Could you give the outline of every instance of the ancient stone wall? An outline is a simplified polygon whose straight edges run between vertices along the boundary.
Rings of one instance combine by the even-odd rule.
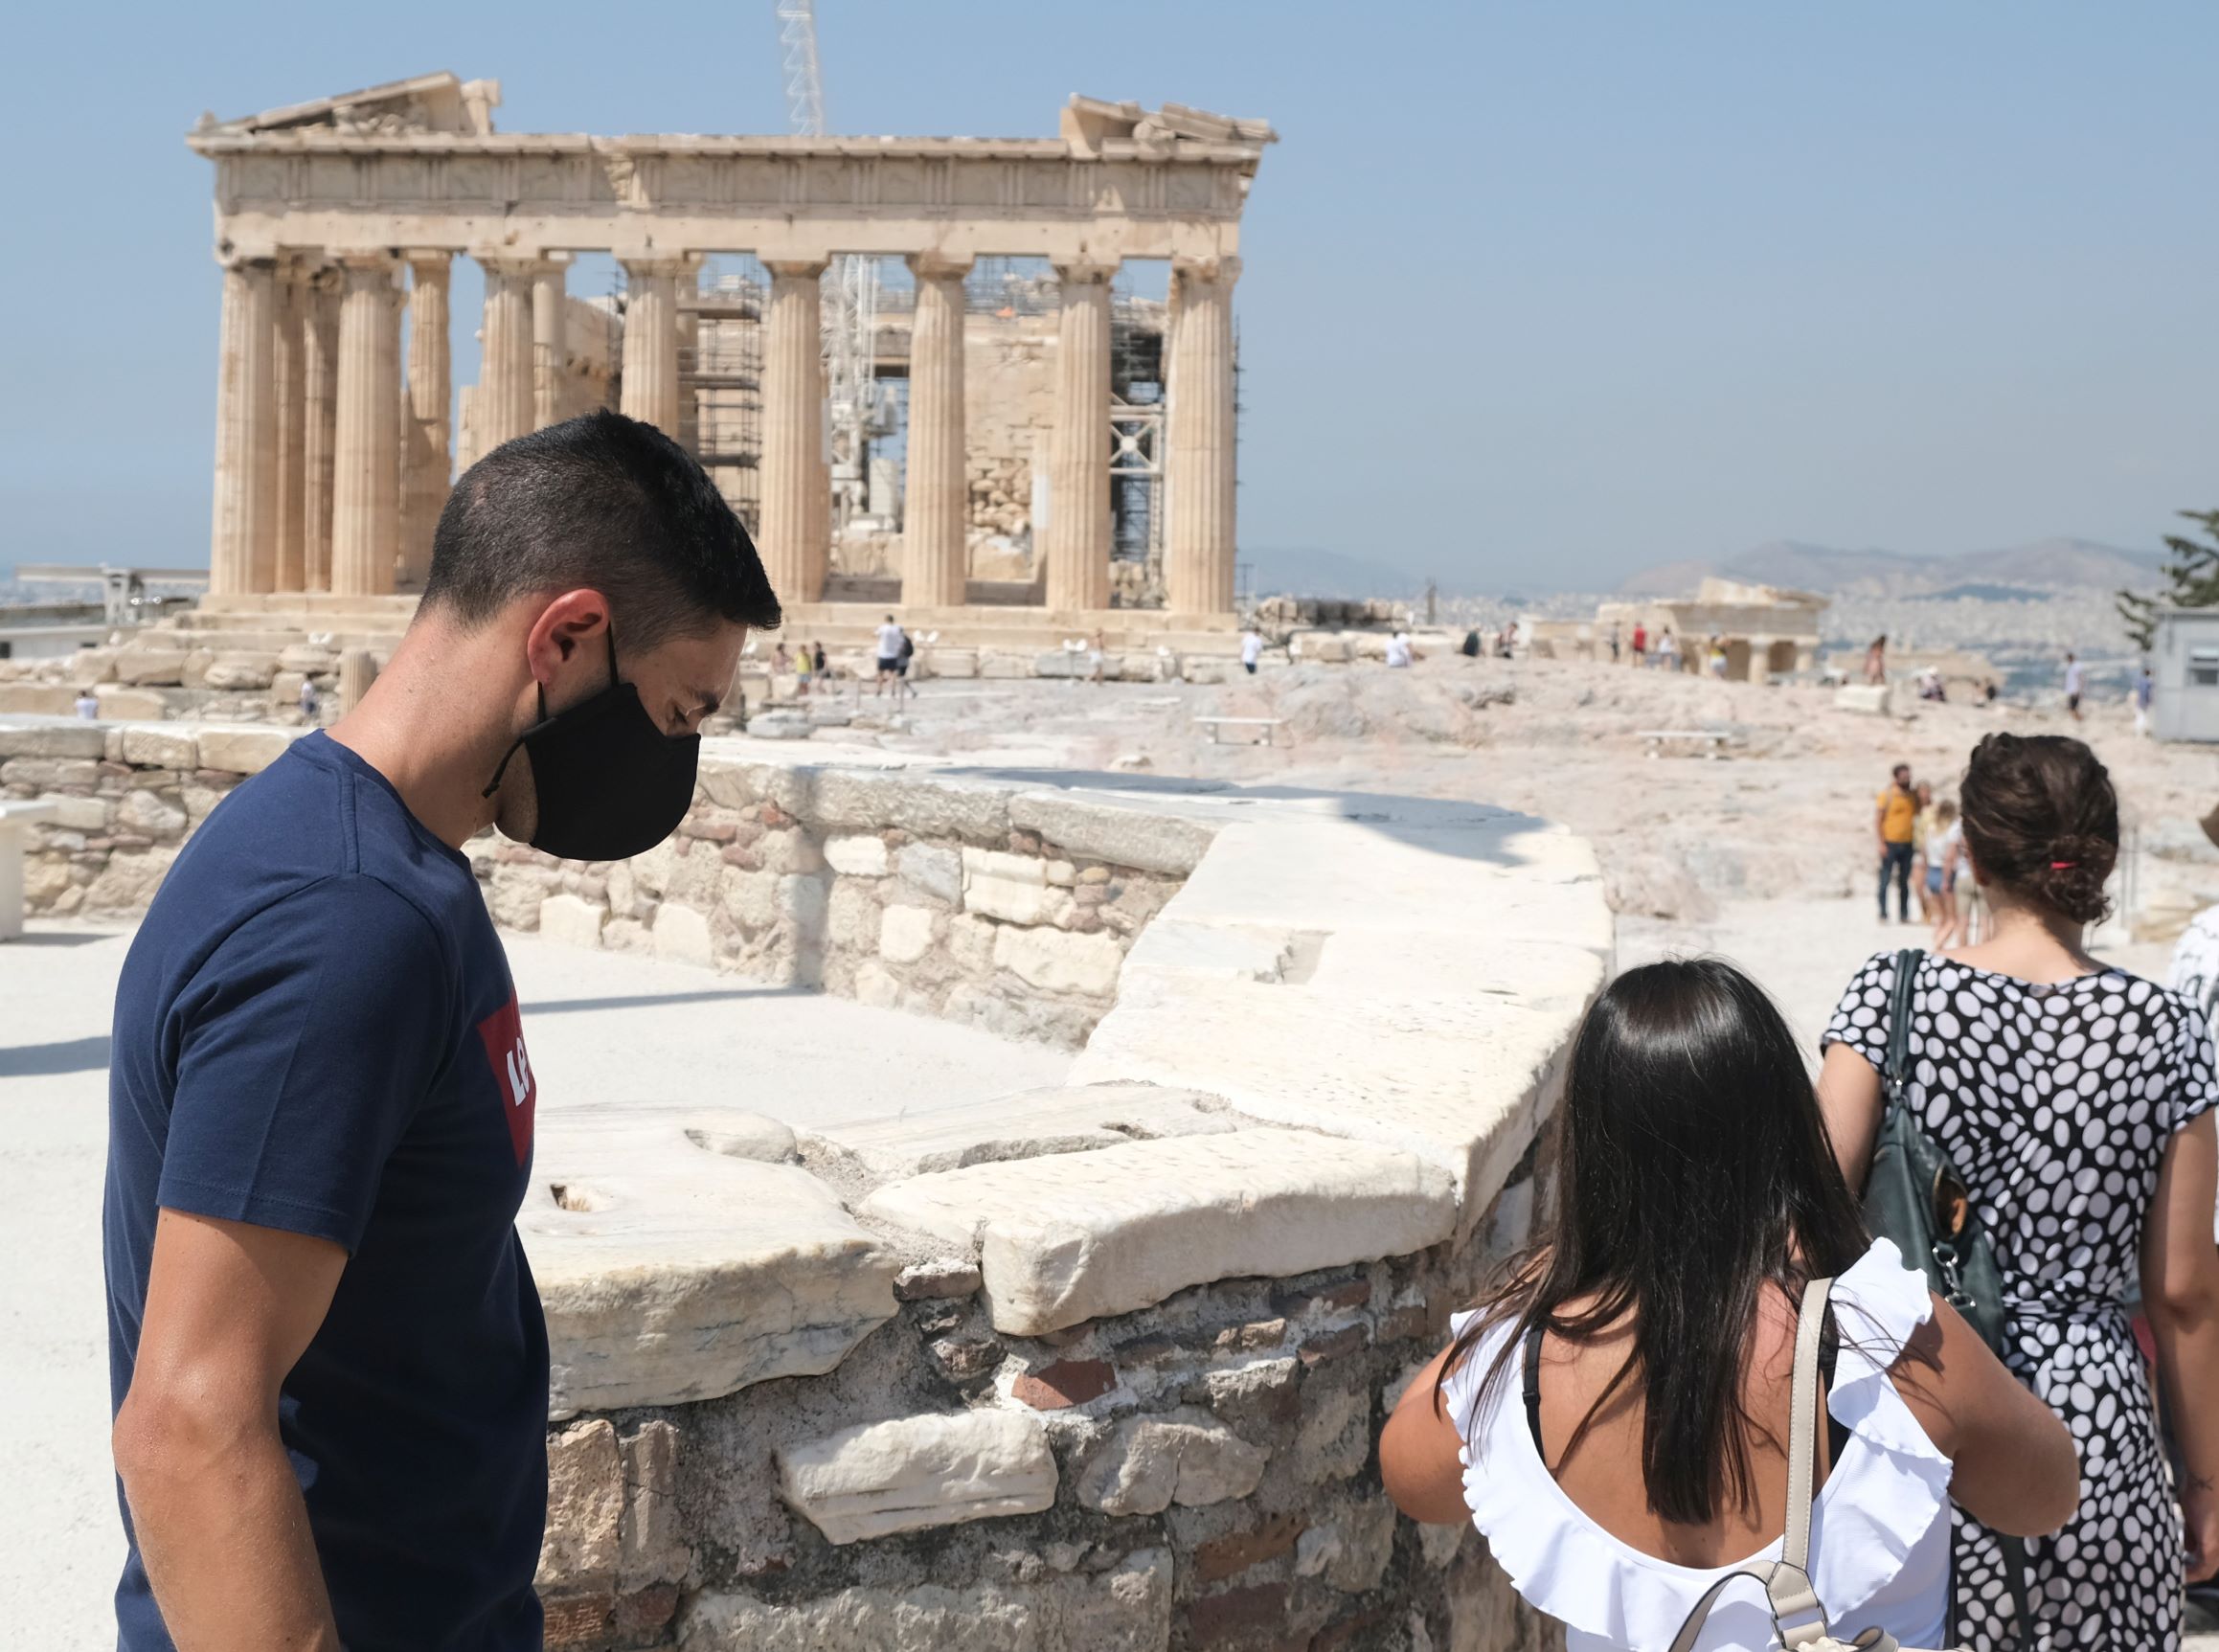
[[[1161,1652],[1290,1646],[1530,1652],[1561,1642],[1518,1601],[1473,1531],[1400,1520],[1380,1490],[1374,1441],[1386,1413],[1493,1260],[1526,1238],[1539,1191],[1535,1148],[1574,1024],[1608,972],[1612,928],[1593,853],[1557,827],[1483,805],[1118,778],[770,765],[711,757],[682,842],[620,867],[569,869],[495,849],[479,856],[495,912],[574,939],[759,969],[1082,1047],[1064,1086],[809,1130],[713,1104],[546,1104],[520,1228],[547,1312],[552,1361],[550,1522],[538,1577],[555,1649],[933,1648]],[[145,900],[177,843],[230,784],[283,749],[283,730],[0,720],[0,788],[78,808],[79,824],[42,828],[33,883],[43,911],[123,909]]]

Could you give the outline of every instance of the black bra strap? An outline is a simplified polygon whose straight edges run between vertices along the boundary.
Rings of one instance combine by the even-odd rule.
[[[1540,1357],[1545,1327],[1537,1324],[1527,1332],[1523,1345],[1523,1386],[1525,1409],[1529,1431],[1537,1455],[1543,1455],[1540,1412]]]

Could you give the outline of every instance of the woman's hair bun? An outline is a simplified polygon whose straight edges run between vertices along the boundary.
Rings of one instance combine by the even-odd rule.
[[[1964,832],[1977,865],[1987,878],[2029,901],[2083,924],[2099,921],[2110,910],[2103,889],[2116,865],[2118,846],[2117,800],[2107,771],[2084,742],[2063,735],[2022,736],[2003,733],[1987,735],[1975,748],[1960,790]]]

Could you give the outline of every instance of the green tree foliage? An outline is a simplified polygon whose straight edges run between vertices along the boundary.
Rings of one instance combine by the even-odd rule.
[[[2219,510],[2180,512],[2185,519],[2198,525],[2205,540],[2170,534],[2163,539],[2169,554],[2162,569],[2166,584],[2162,590],[2149,595],[2122,590],[2117,593],[2117,609],[2136,648],[2147,653],[2153,645],[2157,614],[2165,607],[2201,608],[2219,606]]]

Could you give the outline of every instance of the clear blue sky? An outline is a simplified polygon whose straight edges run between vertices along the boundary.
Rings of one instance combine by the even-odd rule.
[[[1734,552],[1774,536],[1922,553],[1988,547],[2061,532],[2146,547],[2183,507],[2219,506],[2219,237],[2209,72],[2219,56],[2219,8],[2188,4],[2003,6],[1552,3],[1390,6],[979,0],[945,7],[821,0],[830,122],[842,131],[1048,135],[1072,90],[1270,118],[1281,131],[1252,194],[1238,307],[1245,373],[1240,518],[1244,546],[1315,546],[1394,561],[1465,590],[1597,585],[1653,561]],[[181,141],[203,107],[228,116],[439,67],[503,80],[507,129],[780,131],[784,116],[770,3],[464,6],[377,0],[342,30],[292,4],[136,4],[18,9],[10,24],[17,138],[0,261],[0,560],[205,557],[219,281],[210,256],[210,173]]]

